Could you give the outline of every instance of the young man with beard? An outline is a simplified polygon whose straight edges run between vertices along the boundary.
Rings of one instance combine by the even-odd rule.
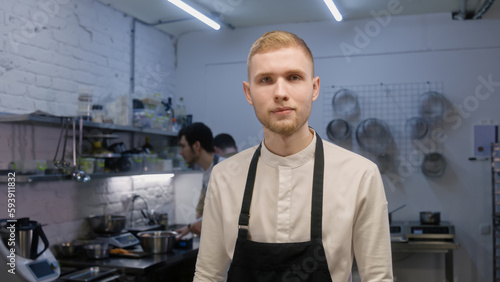
[[[263,126],[264,139],[260,145],[246,150],[229,158],[215,167],[210,179],[204,214],[204,223],[194,281],[228,281],[232,282],[299,281],[343,282],[350,281],[353,260],[355,256],[362,281],[393,281],[390,238],[387,205],[383,184],[377,166],[367,159],[321,139],[308,123],[313,102],[319,97],[320,79],[314,76],[314,66],[312,54],[303,40],[288,32],[275,31],[264,34],[252,46],[247,60],[248,82],[243,82],[243,89],[248,103],[253,106],[257,117]]]

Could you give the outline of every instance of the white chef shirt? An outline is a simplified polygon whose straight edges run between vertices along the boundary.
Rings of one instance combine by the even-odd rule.
[[[323,141],[325,158],[322,239],[331,276],[333,282],[344,282],[350,280],[353,258],[355,256],[362,281],[393,281],[390,238],[387,203],[381,178],[377,166],[370,161],[354,153],[328,142]],[[310,241],[311,209],[313,172],[316,136],[311,143],[302,151],[290,156],[284,157],[273,154],[263,144],[258,164],[252,201],[250,210],[249,239],[257,242],[278,243]],[[234,251],[238,230],[238,222],[249,165],[256,148],[252,147],[214,166],[210,179],[205,204],[200,246],[194,281],[225,281]]]

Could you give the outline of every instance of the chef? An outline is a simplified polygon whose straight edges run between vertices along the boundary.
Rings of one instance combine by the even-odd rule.
[[[295,35],[284,31],[273,31],[263,35],[252,45],[247,61],[248,81],[243,82],[243,89],[248,103],[253,106],[256,116],[263,126],[264,140],[259,145],[241,152],[222,162],[213,169],[206,196],[201,240],[194,281],[274,282],[279,281],[350,281],[352,265],[355,256],[362,281],[393,281],[387,202],[380,174],[375,164],[356,154],[323,140],[308,124],[312,103],[319,97],[320,79],[314,76],[314,64],[311,52],[304,41]]]

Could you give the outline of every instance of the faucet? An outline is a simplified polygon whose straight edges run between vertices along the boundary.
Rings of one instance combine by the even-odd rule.
[[[143,216],[145,221],[145,225],[152,225],[156,224],[155,221],[154,216],[149,215],[149,208],[146,199],[141,196],[137,194],[133,194],[132,197],[131,201],[131,205],[130,204],[129,207],[131,206],[130,210],[130,221],[131,227],[132,227],[134,223],[133,216],[135,208],[134,207],[135,202],[137,199],[141,199],[143,201],[146,208],[146,213],[143,208],[140,210]]]

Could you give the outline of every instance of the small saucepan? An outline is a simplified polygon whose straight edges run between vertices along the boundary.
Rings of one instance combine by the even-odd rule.
[[[438,225],[440,222],[440,212],[425,211],[421,211],[423,212],[420,212],[420,223],[423,225]]]

